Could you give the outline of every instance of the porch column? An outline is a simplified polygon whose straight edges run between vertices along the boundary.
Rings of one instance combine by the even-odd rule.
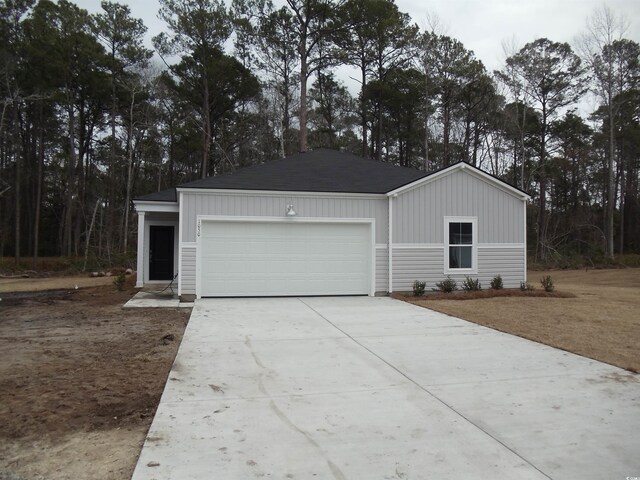
[[[145,212],[138,212],[138,220],[137,253],[137,278],[135,288],[142,288],[144,285],[144,265],[145,225]]]

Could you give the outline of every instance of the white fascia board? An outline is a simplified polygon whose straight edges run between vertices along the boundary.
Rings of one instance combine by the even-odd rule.
[[[204,194],[235,195],[241,196],[248,195],[273,196],[291,196],[314,197],[349,198],[374,199],[381,199],[386,198],[386,194],[362,193],[334,192],[319,192],[297,191],[252,190],[232,189],[218,189],[196,188],[183,188],[179,187],[175,189],[178,193],[182,192],[192,194]]]
[[[168,212],[172,213],[175,212],[179,212],[179,207],[177,202],[155,201],[134,201],[135,210],[138,212]]]
[[[449,175],[458,170],[464,170],[475,177],[492,184],[496,187],[522,200],[529,200],[531,197],[527,194],[509,185],[478,169],[464,163],[457,163],[431,175],[424,177],[387,193],[386,196],[396,196],[434,181]]]

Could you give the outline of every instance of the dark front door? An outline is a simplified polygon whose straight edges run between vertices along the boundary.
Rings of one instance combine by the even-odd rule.
[[[174,272],[174,226],[150,226],[150,236],[149,241],[150,249],[149,256],[150,260],[149,267],[149,280],[172,280]]]

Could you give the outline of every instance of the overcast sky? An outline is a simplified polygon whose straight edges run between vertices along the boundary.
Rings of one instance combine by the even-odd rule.
[[[640,42],[640,0],[610,0],[606,2],[598,0],[408,0],[396,0],[399,10],[409,14],[420,27],[426,26],[427,14],[435,14],[440,20],[447,34],[459,40],[479,58],[484,62],[488,70],[492,70],[500,66],[503,60],[501,44],[505,40],[510,40],[515,37],[518,42],[523,44],[541,37],[546,37],[554,41],[565,41],[571,43],[574,38],[584,27],[586,18],[602,5],[606,4],[616,13],[623,14],[630,23],[627,38]],[[148,39],[162,31],[166,26],[156,17],[159,8],[157,0],[120,0],[119,3],[129,4],[134,17],[142,18],[149,30]],[[76,4],[92,12],[100,11],[100,0],[76,0]],[[283,4],[283,0],[274,0],[278,4]]]
[[[606,4],[617,14],[622,14],[630,24],[626,37],[640,43],[640,0],[610,0],[606,2],[599,0],[395,0],[400,11],[410,14],[414,22],[422,28],[426,27],[428,16],[437,17],[440,21],[442,32],[461,41],[467,49],[472,50],[490,72],[501,67],[504,61],[502,43],[515,41],[519,47],[542,36],[554,41],[572,43],[577,35],[584,30],[586,19],[598,8]],[[147,43],[151,46],[151,37],[165,29],[164,23],[157,18],[158,0],[119,0],[130,6],[133,17],[142,18],[148,28]],[[76,0],[77,4],[93,13],[100,10],[100,0]],[[349,86],[353,94],[358,91],[357,84],[348,80],[348,73],[344,68],[338,74]],[[285,0],[274,0],[275,4],[283,4]]]

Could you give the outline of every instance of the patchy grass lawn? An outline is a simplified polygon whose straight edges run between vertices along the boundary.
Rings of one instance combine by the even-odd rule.
[[[552,275],[557,292],[569,294],[574,298],[559,298],[520,296],[504,296],[457,301],[452,299],[443,299],[442,294],[436,298],[426,297],[420,300],[406,299],[413,303],[482,325],[549,345],[636,372],[640,372],[640,268],[627,269],[530,272],[528,281],[541,291],[539,280],[544,275]]]

